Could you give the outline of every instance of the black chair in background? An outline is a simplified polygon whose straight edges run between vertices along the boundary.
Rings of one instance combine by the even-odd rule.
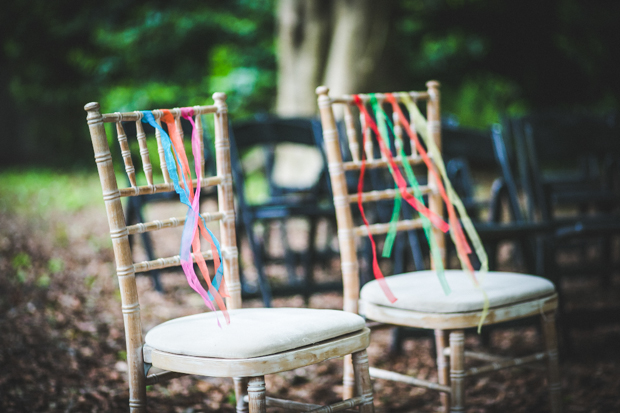
[[[611,273],[614,266],[612,259],[612,236],[620,233],[618,223],[620,216],[620,194],[614,184],[618,182],[618,162],[620,158],[620,134],[618,129],[601,117],[555,113],[543,113],[510,120],[506,138],[513,148],[525,202],[523,213],[528,221],[547,223],[554,228],[554,236],[549,242],[545,265],[551,277],[557,277],[561,267],[556,258],[557,253],[568,249],[576,253],[583,265],[571,264],[561,270],[561,274],[591,272],[599,275],[603,286],[609,286]],[[586,260],[585,250],[596,243],[600,253],[593,262]]]
[[[549,230],[548,226],[526,222],[519,209],[514,206],[518,204],[518,191],[511,169],[511,159],[503,142],[501,125],[493,125],[489,130],[480,130],[464,128],[451,124],[446,124],[441,126],[444,145],[443,150],[448,176],[465,207],[486,249],[491,270],[498,270],[498,247],[501,242],[512,242],[515,246],[511,264],[512,269],[519,268],[528,273],[540,275],[540,268],[537,268],[530,244],[532,238]],[[488,178],[493,177],[489,192],[481,196],[476,194],[476,187],[485,183],[477,182],[474,176],[473,170],[483,173]]]
[[[257,288],[248,281],[247,271],[241,272],[244,297],[261,297],[266,308],[271,306],[273,297],[282,296],[302,295],[307,300],[314,293],[325,291],[342,291],[341,277],[334,277],[333,281],[314,282],[314,266],[338,254],[330,250],[329,234],[325,246],[321,251],[316,249],[316,238],[319,221],[326,220],[328,230],[335,214],[327,177],[326,161],[322,151],[317,148],[317,129],[312,118],[281,118],[270,116],[257,116],[255,119],[231,124],[231,144],[232,172],[237,186],[236,190],[238,210],[237,215],[238,234],[245,233],[252,253],[254,267],[257,273]],[[301,250],[292,249],[287,226],[291,217],[306,221],[308,230]],[[279,281],[267,275],[265,268],[270,263],[284,263],[288,279]],[[280,240],[284,256],[273,256],[269,250],[273,226],[279,226]],[[300,265],[302,269],[301,277],[296,270]]]
[[[620,236],[620,194],[618,190],[620,150],[620,133],[617,124],[604,117],[549,112],[505,120],[503,139],[496,139],[498,143],[505,144],[504,177],[513,174],[515,183],[521,197],[514,195],[510,196],[511,208],[527,225],[546,229],[546,236],[530,240],[530,248],[541,274],[554,281],[560,294],[560,322],[562,326],[564,348],[569,351],[571,346],[570,331],[572,327],[591,327],[605,323],[618,321],[617,311],[599,310],[592,306],[567,313],[563,292],[563,280],[575,275],[597,277],[601,290],[610,289],[612,272],[620,267],[614,259],[614,237]]]

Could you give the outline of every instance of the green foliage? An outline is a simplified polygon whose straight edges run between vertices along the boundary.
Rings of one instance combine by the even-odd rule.
[[[11,212],[19,211],[27,216],[34,215],[46,217],[50,210],[56,210],[62,212],[76,212],[88,206],[100,205],[101,191],[98,178],[95,172],[88,174],[59,172],[47,169],[38,169],[21,170],[13,169],[0,172],[0,210]]]
[[[615,17],[620,11],[620,2],[595,3],[584,0],[550,0],[542,2],[535,0],[403,0],[398,3],[393,12],[394,28],[390,34],[384,60],[400,63],[394,76],[385,78],[383,89],[418,88],[428,79],[439,79],[442,84],[442,107],[445,114],[449,112],[456,115],[462,125],[484,127],[506,113],[513,114],[549,107],[568,109],[589,107],[601,111],[617,109],[620,102],[620,79],[611,70],[620,53],[620,38],[616,29]]]
[[[104,112],[209,103],[212,92],[223,91],[229,95],[229,106],[236,119],[271,110],[276,94],[275,20],[277,0],[182,0],[167,2],[160,0],[111,0],[104,2],[77,2],[68,0],[23,0],[4,3],[0,19],[0,110],[10,122],[5,123],[0,143],[5,150],[0,151],[0,164],[4,167],[21,163],[67,167],[92,166],[92,154],[82,108],[88,101],[99,101]],[[620,48],[616,17],[620,12],[620,2],[591,2],[584,0],[401,0],[392,2],[391,28],[381,62],[385,62],[373,84],[373,91],[419,88],[428,78],[442,81],[444,113],[454,113],[464,125],[485,127],[503,114],[548,107],[578,108],[587,107],[602,111],[617,108],[620,101],[620,78],[614,73]]]
[[[12,266],[15,271],[15,276],[16,280],[20,283],[25,283],[27,279],[28,271],[32,266],[32,261],[30,256],[25,252],[18,252],[13,258],[11,262]]]
[[[236,401],[237,403],[235,392],[231,389],[226,396],[226,400],[228,405],[232,406],[236,406]]]
[[[45,288],[49,287],[51,280],[50,276],[48,274],[44,273],[37,278],[36,283],[37,286],[44,289]]]
[[[217,90],[229,93],[237,113],[250,113],[260,107],[269,107],[275,94],[275,58],[273,52],[273,2],[269,0],[255,1],[239,0],[223,2],[213,0],[164,2],[160,0],[91,2],[25,0],[4,5],[0,20],[0,109],[17,122],[11,122],[0,138],[0,144],[14,148],[14,153],[0,151],[0,163],[7,165],[23,162],[51,165],[90,165],[92,154],[84,120],[83,104],[93,100],[100,101],[104,112],[141,108],[166,107],[210,102],[210,94]]]
[[[31,267],[32,266],[32,262],[30,256],[25,252],[18,252],[20,253],[16,254],[12,260],[12,265],[14,269],[26,269]]]
[[[53,258],[48,261],[48,269],[52,274],[56,274],[63,270],[65,265],[64,260],[60,258]]]

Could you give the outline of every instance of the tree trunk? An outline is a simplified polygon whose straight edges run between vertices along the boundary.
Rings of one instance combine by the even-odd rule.
[[[278,10],[278,90],[276,108],[277,113],[282,116],[309,116],[315,113],[316,100],[314,90],[321,80],[324,69],[323,64],[329,31],[331,7],[329,1],[321,0],[280,0]]]
[[[392,2],[383,2],[368,0],[342,0],[334,2],[334,25],[331,37],[329,54],[325,65],[326,69],[323,80],[323,84],[329,87],[332,94],[346,94],[372,91],[372,77],[378,67],[380,57],[386,42],[389,26],[389,9]]]
[[[276,111],[280,116],[313,116],[317,111],[314,89],[321,84],[328,86],[334,94],[369,91],[373,76],[378,66],[378,61],[385,46],[388,32],[391,2],[380,2],[369,0],[335,0],[331,1],[297,0],[280,0],[278,11],[279,26],[278,31],[278,91]]]

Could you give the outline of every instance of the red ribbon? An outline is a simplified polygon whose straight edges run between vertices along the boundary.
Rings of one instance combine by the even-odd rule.
[[[387,93],[386,100],[391,104],[394,111],[398,116],[401,122],[410,138],[415,144],[417,150],[420,154],[428,169],[430,174],[435,181],[440,192],[442,198],[446,204],[450,224],[454,232],[455,244],[459,255],[469,271],[473,272],[474,270],[468,255],[472,252],[471,248],[468,243],[454,208],[446,193],[445,188],[435,166],[431,161],[425,149],[421,144],[417,135],[410,125],[393,94]]]
[[[229,297],[226,286],[223,276],[219,287],[220,293],[212,284],[209,271],[201,252],[200,235],[202,235],[210,244],[212,254],[214,262],[214,268],[216,275],[218,269],[221,264],[215,243],[210,234],[205,227],[202,219],[198,216],[196,222],[198,231],[194,230],[194,235],[191,243],[196,261],[202,275],[208,286],[209,292],[217,303],[219,308],[223,313],[227,322],[230,322],[229,315],[222,297]],[[201,178],[198,165],[201,159],[195,157],[197,176],[197,185],[196,192],[194,195],[191,172],[184,145],[176,126],[175,118],[169,110],[163,108],[161,120],[167,125],[170,138],[172,142],[178,157],[180,178],[187,186],[188,198],[191,205],[195,196],[200,196],[200,182]],[[195,125],[191,118],[194,113],[193,108],[181,108],[182,115],[185,119],[189,119],[193,127],[192,135],[195,133]],[[195,140],[197,136],[191,136]]]
[[[370,127],[377,137],[378,144],[382,152],[392,167],[391,171],[392,175],[403,198],[415,209],[420,213],[427,217],[433,224],[444,232],[448,231],[449,227],[439,216],[428,209],[413,196],[407,192],[407,184],[392,156],[390,150],[386,147],[384,142],[374,121],[366,109],[361,99],[358,95],[353,95],[354,101],[363,115],[366,121],[366,128]],[[387,284],[378,263],[376,249],[376,245],[369,228],[369,223],[365,215],[362,201],[363,185],[366,163],[365,154],[362,150],[362,155],[360,175],[358,182],[358,206],[362,219],[368,230],[368,236],[371,243],[373,256],[373,273],[388,300],[393,303],[397,300]],[[365,147],[367,138],[369,134],[363,131],[363,147]]]

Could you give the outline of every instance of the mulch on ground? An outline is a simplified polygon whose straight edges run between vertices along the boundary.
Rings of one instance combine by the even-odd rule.
[[[1,412],[95,412],[128,411],[124,338],[119,296],[113,273],[113,256],[108,239],[106,219],[101,208],[87,209],[69,216],[57,215],[41,221],[26,219],[7,212],[0,212],[0,406]],[[620,334],[620,323],[572,332],[573,353],[562,359],[562,387],[566,412],[620,412],[620,362],[617,350]],[[467,412],[545,412],[548,408],[544,374],[539,370],[521,368],[503,371],[467,380]],[[184,377],[148,389],[150,411],[167,412],[233,412],[234,398],[231,380],[200,377]],[[341,360],[332,360],[316,366],[269,376],[267,382],[269,395],[321,402],[337,402],[341,385]],[[148,328],[168,318],[203,311],[201,300],[186,286],[183,275],[170,273],[163,276],[166,294],[155,293],[148,278],[139,277],[143,325]],[[369,354],[372,365],[430,379],[436,379],[431,339],[423,338],[405,340],[401,354],[390,354],[391,330],[381,330],[373,334]],[[439,406],[437,392],[376,379],[374,386],[377,412],[436,412]],[[539,350],[541,342],[535,325],[493,330],[490,341],[491,349],[498,354],[523,354]],[[617,299],[620,280],[616,277],[610,290],[600,293],[596,282],[576,282],[565,299],[586,302]],[[312,297],[311,306],[338,308],[342,302],[338,293]],[[467,345],[474,349],[481,349],[480,337],[473,333],[467,336]],[[300,297],[277,300],[277,306],[305,304]],[[258,307],[258,300],[246,304]]]

